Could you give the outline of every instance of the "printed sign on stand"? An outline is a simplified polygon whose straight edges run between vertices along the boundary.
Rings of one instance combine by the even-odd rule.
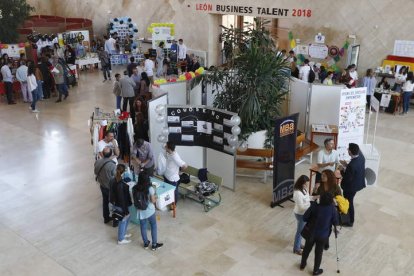
[[[297,133],[297,124],[299,113],[297,113],[289,116],[277,119],[275,124],[274,143],[273,177],[273,198],[270,206],[272,207],[278,206],[282,207],[280,204],[289,199],[293,196],[293,191],[295,172],[296,139]]]
[[[342,89],[341,92],[338,131],[338,146],[337,148],[340,160],[349,160],[349,156],[347,151],[349,143],[355,143],[359,145],[363,145],[366,103],[366,87],[362,88]]]
[[[324,59],[328,56],[329,52],[329,48],[324,44],[310,44],[309,47],[309,56],[312,58],[320,59]]]

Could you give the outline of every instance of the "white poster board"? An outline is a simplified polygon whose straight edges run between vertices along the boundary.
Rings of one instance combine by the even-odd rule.
[[[213,173],[215,175],[219,176],[223,178],[223,186],[232,190],[235,191],[235,175],[236,167],[235,156],[234,156],[217,151],[213,149],[207,148],[206,151],[206,166],[209,172]]]
[[[343,89],[341,91],[338,132],[338,146],[337,148],[340,160],[349,160],[349,156],[347,150],[349,143],[355,143],[359,145],[363,145],[365,119],[366,99],[366,87],[361,88]]]
[[[328,55],[328,47],[324,44],[310,44],[309,47],[309,56],[312,58],[321,59],[325,59]]]
[[[161,84],[159,87],[153,86],[153,90],[152,92],[153,98],[158,97],[161,95],[167,94],[168,104],[171,105],[186,105],[187,103],[187,90],[186,81],[182,81],[184,82],[172,82],[164,84]]]
[[[305,55],[307,56],[309,52],[309,45],[303,44],[299,44],[295,47],[295,51],[294,49],[296,55],[303,54],[301,55]]]
[[[171,46],[171,44],[173,37],[171,34],[171,28],[169,27],[153,27],[152,40],[152,48],[155,49],[156,49],[161,41],[164,41],[165,45],[164,49],[169,49]]]
[[[88,30],[81,30],[77,31],[72,31],[61,33],[58,34],[58,41],[60,46],[62,46],[70,44],[75,44],[79,43],[87,47],[91,46],[90,45],[90,41],[89,32]]]
[[[382,94],[381,99],[380,106],[383,107],[388,107],[391,100],[391,95],[389,94]]]
[[[11,58],[20,58],[20,54],[23,53],[25,53],[25,47],[19,47],[19,44],[3,44],[8,46],[6,47],[8,48],[4,48],[0,50],[1,55],[6,54]]]
[[[408,57],[414,57],[414,41],[400,40],[396,40],[394,44],[394,48],[393,55],[397,56]]]
[[[162,128],[166,125],[166,121],[164,124],[157,122],[156,117],[157,119],[157,114],[155,110],[157,105],[161,104],[163,105],[167,105],[167,95],[164,95],[157,98],[148,101],[148,110],[149,130],[149,134],[150,142],[152,146],[154,154],[154,158],[158,159],[158,157],[159,153],[163,151],[163,143],[158,142],[157,138],[162,132]]]
[[[296,78],[292,78],[290,82],[289,106],[289,114],[299,113],[298,124],[298,130],[305,132],[307,127],[306,124],[308,101],[310,87],[309,83]]]
[[[202,86],[201,81],[199,84],[192,89],[190,91],[190,105],[202,105]]]

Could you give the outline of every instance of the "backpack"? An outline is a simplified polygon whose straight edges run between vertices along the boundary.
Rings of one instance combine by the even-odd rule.
[[[134,186],[132,190],[133,194],[134,206],[139,210],[146,210],[148,206],[149,202],[148,194],[144,193],[143,191],[139,191],[137,188],[137,186]]]
[[[199,196],[203,196],[204,197],[209,196],[213,194],[218,190],[218,186],[214,183],[206,181],[199,183],[196,187],[196,192]]]
[[[349,206],[349,201],[347,199],[340,195],[337,195],[335,198],[338,205],[338,210],[339,208],[340,213],[345,214],[349,213],[348,212]]]
[[[308,79],[309,84],[310,83],[313,83],[315,79],[315,73],[312,68],[311,66],[310,68]]]

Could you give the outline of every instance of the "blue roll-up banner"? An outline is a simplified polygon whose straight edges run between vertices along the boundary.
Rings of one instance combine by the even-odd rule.
[[[291,199],[293,195],[293,191],[295,172],[295,162],[297,130],[297,125],[299,113],[297,113],[289,116],[276,119],[275,125],[274,142],[273,174],[273,195],[271,205],[272,208],[276,206],[282,207],[280,204],[287,200]]]

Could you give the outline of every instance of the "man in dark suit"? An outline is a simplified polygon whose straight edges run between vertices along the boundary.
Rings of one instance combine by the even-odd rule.
[[[344,226],[352,227],[354,222],[354,203],[353,205],[354,198],[357,192],[365,188],[365,159],[362,153],[361,153],[358,144],[350,143],[348,148],[348,152],[351,157],[351,161],[348,163],[344,161],[340,161],[343,166],[345,167],[345,171],[343,173],[343,178],[341,182],[341,186],[343,190],[343,194],[345,198],[349,201],[349,209],[350,223]]]

